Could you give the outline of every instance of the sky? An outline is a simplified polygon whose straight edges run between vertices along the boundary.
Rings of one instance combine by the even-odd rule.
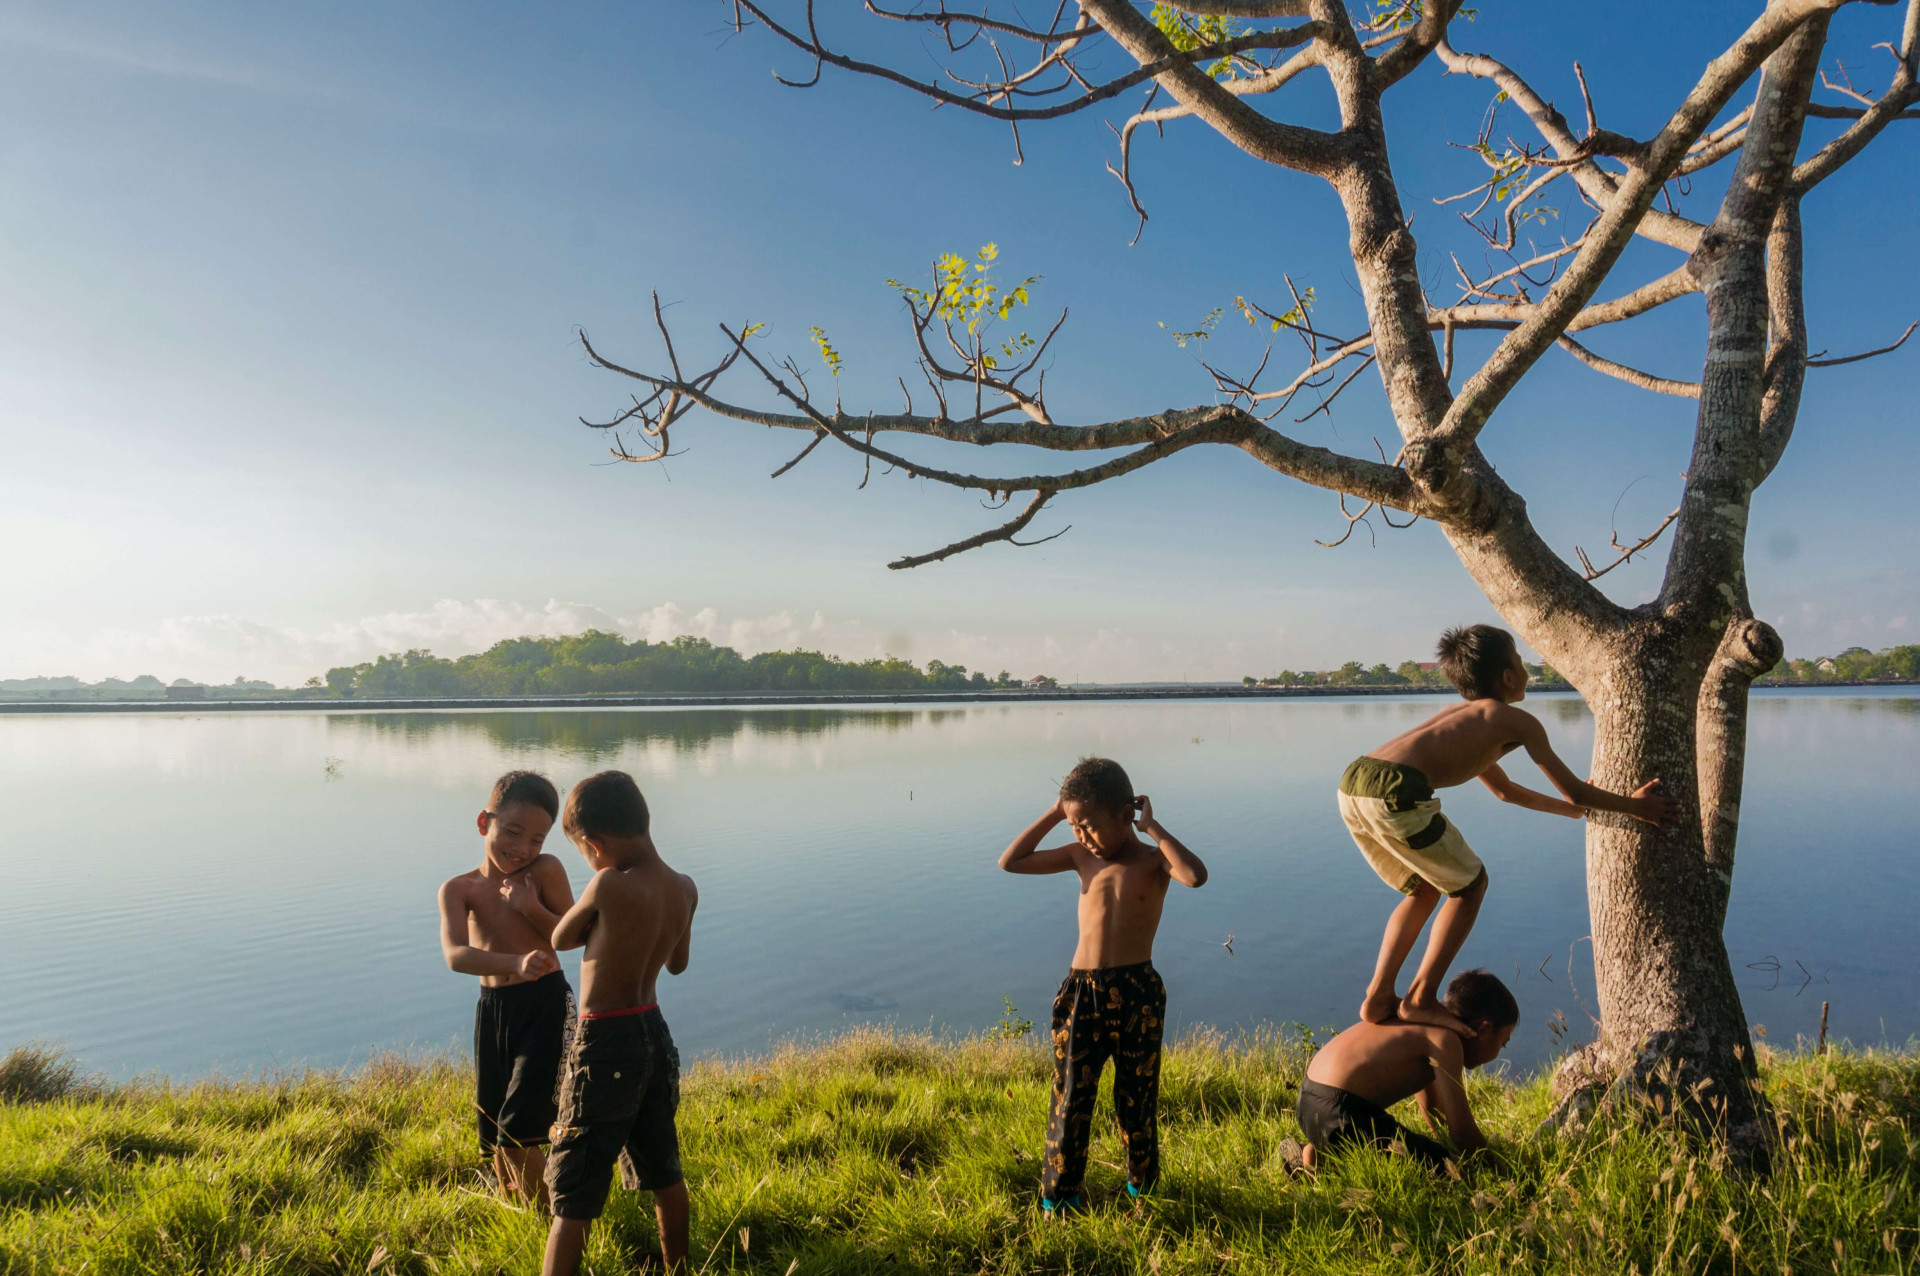
[[[304,678],[412,646],[456,656],[510,636],[601,627],[652,640],[693,633],[751,651],[800,645],[858,659],[886,653],[1079,680],[1206,679],[1427,657],[1440,627],[1496,617],[1431,524],[1321,547],[1345,526],[1335,501],[1226,449],[1195,450],[1119,482],[1059,499],[1030,531],[1066,534],[1034,549],[1000,545],[909,572],[885,566],[998,522],[973,496],[878,472],[827,446],[777,481],[795,438],[708,417],[688,418],[665,465],[621,465],[580,421],[617,411],[630,383],[587,364],[575,330],[617,361],[659,366],[649,298],[657,289],[688,361],[715,357],[719,323],[766,322],[765,350],[826,376],[807,335],[818,324],[846,359],[836,387],[849,409],[896,410],[912,347],[889,277],[921,278],[934,255],[996,243],[1005,276],[1042,275],[1021,327],[1070,315],[1048,358],[1051,411],[1069,424],[1212,401],[1197,355],[1169,338],[1240,295],[1283,310],[1287,277],[1316,291],[1315,317],[1335,332],[1361,326],[1339,209],[1322,183],[1252,162],[1191,121],[1139,142],[1134,167],[1151,219],[1137,245],[1105,118],[1093,112],[1023,130],[1024,164],[1003,127],[831,69],[812,90],[782,87],[810,66],[763,31],[732,32],[720,0],[553,6],[16,3],[0,16],[0,322],[0,677]],[[1883,359],[1812,373],[1794,444],[1756,501],[1749,564],[1755,605],[1799,656],[1917,640],[1915,344]],[[1481,442],[1560,552],[1638,537],[1676,503],[1695,405],[1623,386],[1553,351],[1500,410]],[[1492,0],[1455,43],[1507,57],[1573,114],[1579,59],[1607,127],[1646,136],[1759,6],[1621,4],[1598,22],[1584,5]],[[1888,343],[1913,319],[1920,126],[1899,124],[1807,203],[1812,345],[1847,354]],[[1389,96],[1390,143],[1431,295],[1452,297],[1452,253],[1478,268],[1488,254],[1440,198],[1482,180],[1472,152],[1491,92],[1429,64]],[[1704,310],[1695,297],[1593,345],[1670,377],[1698,377]],[[1396,436],[1371,372],[1325,415],[1276,423],[1302,441],[1367,454]],[[827,38],[926,75],[938,69],[933,44],[847,4],[820,5]],[[1846,10],[1828,48],[1864,86],[1884,83],[1897,12]],[[1669,249],[1636,245],[1602,294],[1613,296],[1680,263]],[[1325,81],[1303,80],[1267,102],[1291,121],[1328,123]],[[928,462],[1025,472],[1031,457],[904,444]],[[1229,314],[1205,354],[1245,370],[1263,346]],[[1660,555],[1605,578],[1612,596],[1635,604],[1658,588]],[[720,387],[762,404],[765,391],[737,375]],[[1531,135],[1503,114],[1493,138]]]

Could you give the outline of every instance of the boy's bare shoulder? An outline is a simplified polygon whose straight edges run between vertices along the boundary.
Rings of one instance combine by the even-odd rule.
[[[1409,1025],[1413,1032],[1417,1033],[1429,1058],[1451,1063],[1464,1061],[1463,1040],[1457,1032],[1447,1028],[1429,1025]]]
[[[482,871],[476,868],[446,879],[438,890],[442,899],[463,898],[473,890],[475,886],[483,877]]]
[[[550,853],[542,852],[533,859],[521,872],[530,875],[536,872],[550,877],[555,874],[565,877],[565,867],[557,857]]]

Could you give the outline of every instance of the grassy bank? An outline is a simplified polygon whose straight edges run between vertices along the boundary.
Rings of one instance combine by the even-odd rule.
[[[1576,1139],[1533,1135],[1549,1104],[1544,1085],[1475,1081],[1475,1105],[1507,1164],[1438,1180],[1388,1155],[1351,1155],[1310,1181],[1290,1178],[1276,1157],[1306,1055],[1295,1040],[1191,1038],[1168,1051],[1162,1107],[1164,1194],[1136,1213],[1123,1206],[1117,1141],[1102,1115],[1089,1183],[1095,1210],[1067,1224],[1044,1224],[1033,1206],[1048,1064],[1032,1041],[954,1043],[869,1032],[748,1062],[696,1066],[685,1080],[681,1128],[694,1205],[695,1259],[711,1271],[796,1272],[1459,1272],[1909,1272],[1920,1232],[1920,1053],[1771,1055],[1765,1078],[1788,1135],[1773,1175],[1744,1179],[1670,1129],[1598,1125]],[[0,1266],[6,1273],[529,1272],[537,1270],[543,1220],[490,1199],[478,1172],[465,1069],[450,1062],[383,1061],[351,1076],[316,1074],[257,1084],[93,1087],[77,1076],[52,1076],[18,1051],[0,1075]],[[588,1260],[602,1274],[632,1270],[654,1246],[649,1199],[616,1190]]]

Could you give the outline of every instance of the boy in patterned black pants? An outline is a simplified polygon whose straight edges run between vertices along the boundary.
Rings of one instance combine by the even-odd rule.
[[[1169,880],[1198,888],[1208,879],[1205,864],[1158,823],[1145,796],[1136,797],[1125,771],[1111,759],[1087,758],[1069,773],[1053,806],[1010,845],[999,861],[1005,871],[1024,874],[1077,873],[1080,882],[1079,941],[1070,971],[1054,1002],[1051,1028],[1056,1069],[1042,1183],[1042,1208],[1050,1215],[1078,1210],[1100,1074],[1109,1058],[1115,1063],[1114,1100],[1128,1159],[1128,1193],[1137,1198],[1158,1182],[1157,1098],[1166,991],[1150,960]],[[1038,851],[1040,841],[1063,821],[1070,825],[1076,840],[1063,846]],[[1135,828],[1155,839],[1152,845],[1135,836]]]

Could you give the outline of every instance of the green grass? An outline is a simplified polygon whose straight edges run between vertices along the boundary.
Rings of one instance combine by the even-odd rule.
[[[1781,1118],[1785,1143],[1770,1177],[1744,1177],[1672,1127],[1600,1122],[1576,1138],[1536,1136],[1550,1102],[1544,1084],[1475,1080],[1473,1102],[1506,1162],[1439,1179],[1386,1154],[1349,1155],[1310,1180],[1288,1178],[1274,1152],[1295,1129],[1290,1109],[1306,1055],[1299,1038],[1194,1036],[1168,1049],[1162,1102],[1163,1194],[1137,1212],[1126,1207],[1117,1139],[1102,1108],[1089,1182],[1092,1212],[1067,1223],[1045,1223],[1034,1206],[1049,1064],[1032,1041],[957,1041],[866,1031],[750,1061],[696,1065],[686,1079],[680,1127],[694,1205],[694,1261],[712,1271],[824,1273],[1227,1272],[1909,1272],[1920,1232],[1920,1053],[1770,1054],[1765,1079]],[[534,1272],[544,1220],[488,1198],[473,1134],[468,1071],[449,1061],[382,1060],[352,1075],[314,1073],[258,1083],[91,1085],[48,1052],[22,1050],[1,1065],[0,1120],[0,1270],[7,1273]],[[633,1270],[655,1246],[649,1198],[616,1189],[587,1259],[602,1274]]]

